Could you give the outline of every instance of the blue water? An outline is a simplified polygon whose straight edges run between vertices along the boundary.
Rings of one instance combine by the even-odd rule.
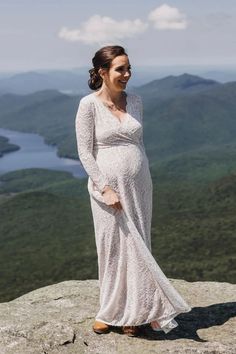
[[[0,159],[0,175],[12,171],[30,168],[42,168],[54,170],[70,172],[74,177],[81,178],[86,177],[86,173],[79,161],[67,158],[61,158],[57,156],[57,147],[45,144],[43,137],[37,134],[30,133],[26,133],[0,128],[0,136],[8,137],[9,142],[19,146],[20,150],[4,154]]]

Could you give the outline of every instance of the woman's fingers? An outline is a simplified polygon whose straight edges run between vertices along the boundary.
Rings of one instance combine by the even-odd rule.
[[[118,196],[116,192],[115,191],[111,189],[107,189],[103,194],[103,197],[107,205],[109,205],[115,209],[119,210],[123,209]]]

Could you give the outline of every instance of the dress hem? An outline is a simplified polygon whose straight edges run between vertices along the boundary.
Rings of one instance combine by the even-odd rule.
[[[128,326],[141,326],[146,324],[150,324],[152,321],[156,321],[158,322],[160,326],[160,330],[162,330],[166,333],[170,332],[173,329],[178,326],[178,323],[173,319],[177,316],[182,313],[185,313],[190,311],[193,309],[190,307],[184,311],[179,311],[175,312],[167,318],[169,319],[165,321],[165,325],[163,327],[163,325],[161,326],[157,318],[157,317],[141,323],[123,324],[113,324],[113,322],[108,322],[98,318],[95,318],[96,321],[99,321],[111,326],[117,327]]]

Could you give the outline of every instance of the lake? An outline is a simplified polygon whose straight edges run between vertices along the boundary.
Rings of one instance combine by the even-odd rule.
[[[31,133],[24,133],[16,131],[0,128],[0,136],[8,137],[9,142],[19,146],[20,150],[4,154],[0,159],[0,175],[12,171],[30,168],[42,168],[54,170],[70,172],[75,178],[82,178],[87,176],[87,175],[79,161],[77,160],[66,158],[61,158],[57,156],[57,147],[45,144],[43,137],[37,134]]]

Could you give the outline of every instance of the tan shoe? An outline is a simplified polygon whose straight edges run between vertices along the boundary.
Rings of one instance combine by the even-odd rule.
[[[98,334],[108,333],[110,328],[108,327],[110,326],[102,322],[98,321],[95,320],[95,322],[93,326],[93,331]]]
[[[139,332],[139,330],[137,326],[122,326],[122,330],[124,334],[128,335],[129,337],[133,337],[138,336]]]

